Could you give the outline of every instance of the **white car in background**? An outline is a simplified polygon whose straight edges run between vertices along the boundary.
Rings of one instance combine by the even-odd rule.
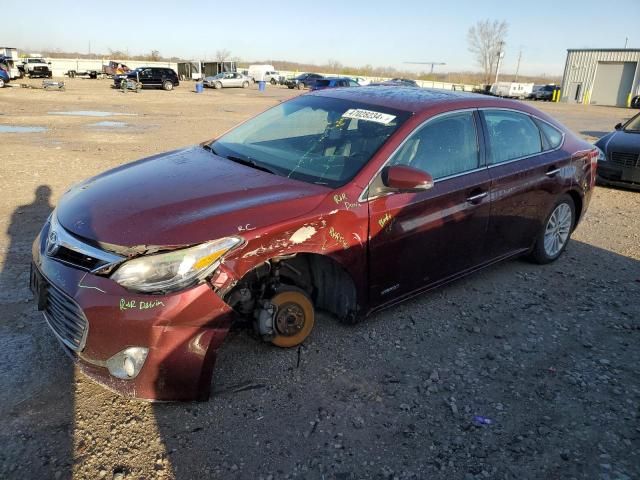
[[[354,80],[361,86],[366,86],[370,84],[371,82],[371,80],[366,79],[363,77],[348,77],[350,78],[353,80]]]
[[[235,87],[248,88],[252,82],[251,78],[238,72],[223,72],[213,76],[205,77],[203,81],[204,86],[217,89],[229,87]]]

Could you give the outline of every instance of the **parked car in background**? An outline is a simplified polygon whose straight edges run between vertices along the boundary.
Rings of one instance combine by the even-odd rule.
[[[203,81],[204,86],[217,89],[232,87],[248,88],[252,82],[251,78],[238,72],[223,72],[225,73],[220,73],[214,76],[205,77]]]
[[[358,77],[348,77],[358,83],[359,86],[366,86],[370,85],[371,81],[363,77]]]
[[[370,83],[370,86],[394,86],[407,87],[420,88],[416,81],[409,79],[395,78],[390,80],[379,82],[374,82]]]
[[[251,78],[253,82],[265,81],[270,83],[273,85],[280,83],[281,75],[276,70],[273,65],[250,65],[246,73],[247,76]]]
[[[562,255],[576,226],[587,210],[594,182],[598,150],[528,104],[479,95],[401,87],[362,87],[319,90],[278,104],[212,141],[127,164],[74,185],[63,195],[33,244],[31,286],[49,328],[86,374],[119,393],[155,400],[205,399],[208,395],[216,355],[232,323],[255,329],[261,339],[279,347],[294,347],[305,341],[314,329],[316,308],[347,323],[508,258],[527,255],[538,263],[551,263]],[[228,366],[242,370],[241,361]]]
[[[343,77],[345,78],[331,78],[319,79],[309,88],[312,90],[320,90],[328,88],[347,87],[358,87],[360,86],[354,79]]]
[[[600,153],[598,165],[598,182],[602,184],[622,187],[640,190],[640,112],[623,124],[619,122],[613,131],[599,139],[595,144],[599,149]]]
[[[173,69],[162,67],[140,67],[123,75],[114,75],[113,79],[115,88],[121,88],[121,82],[123,78],[135,79],[141,83],[143,88],[161,88],[167,91],[171,90],[179,85],[179,80],[177,74]]]
[[[636,95],[638,96],[634,96],[631,100],[631,105],[630,103],[631,108],[639,108],[640,110],[640,95]]]
[[[538,90],[542,89],[545,85],[534,85],[531,92],[526,97],[526,99],[535,100],[535,95]]]
[[[534,100],[551,101],[553,98],[554,92],[560,90],[560,87],[556,85],[544,85],[539,88],[533,92],[531,96]]]
[[[107,64],[102,66],[102,72],[106,75],[112,77],[116,75],[125,75],[132,70],[125,64],[113,61],[111,61]]]
[[[319,74],[313,73],[303,73],[291,79],[287,79],[284,84],[290,89],[296,88],[298,89],[311,88],[316,81],[325,77]]]
[[[47,62],[42,56],[35,55],[30,57],[22,58],[22,65],[20,68],[24,75],[30,78],[52,78],[52,72],[50,68],[51,62]]]
[[[492,85],[490,91],[492,95],[500,97],[510,98],[525,99],[532,93],[534,84],[532,83],[503,82],[502,82],[497,82]]]
[[[6,86],[10,81],[11,77],[9,73],[9,71],[6,65],[2,63],[2,59],[0,57],[0,88],[2,88]]]

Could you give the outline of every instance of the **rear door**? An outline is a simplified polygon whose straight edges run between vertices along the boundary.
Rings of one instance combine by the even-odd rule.
[[[555,200],[571,183],[568,171],[570,160],[559,147],[563,139],[562,133],[550,125],[527,114],[513,110],[499,109],[482,109],[481,113],[487,146],[487,155],[489,171],[491,178],[491,218],[488,230],[486,252],[489,258],[493,259],[530,249]],[[541,129],[543,125],[557,133],[553,143]]]
[[[379,176],[370,187],[370,195],[375,196],[369,201],[370,217],[370,290],[372,305],[381,305],[426,286],[438,283],[472,268],[483,261],[483,248],[490,210],[488,196],[490,181],[487,169],[483,164],[483,150],[477,126],[479,119],[472,109],[447,114],[431,119],[413,132],[389,161],[389,165],[406,165],[426,171],[434,177],[434,188],[418,193],[397,193],[375,197],[380,181]]]

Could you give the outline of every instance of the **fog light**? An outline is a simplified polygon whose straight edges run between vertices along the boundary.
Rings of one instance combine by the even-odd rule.
[[[106,364],[110,374],[118,378],[125,379],[133,379],[138,375],[146,359],[148,352],[148,348],[142,347],[130,347],[114,355],[107,360]]]

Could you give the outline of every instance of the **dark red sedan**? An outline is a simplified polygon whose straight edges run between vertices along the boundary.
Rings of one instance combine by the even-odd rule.
[[[150,400],[207,399],[216,353],[233,320],[253,325],[258,337],[283,348],[301,344],[312,331],[316,310],[326,310],[345,322],[354,322],[372,312],[505,259],[525,255],[542,264],[560,257],[574,228],[587,209],[596,174],[597,150],[539,111],[522,103],[470,94],[397,87],[364,87],[355,89],[333,89],[304,95],[278,105],[246,122],[216,140],[123,165],[69,189],[33,244],[32,286],[49,327],[88,376],[118,392]]]

